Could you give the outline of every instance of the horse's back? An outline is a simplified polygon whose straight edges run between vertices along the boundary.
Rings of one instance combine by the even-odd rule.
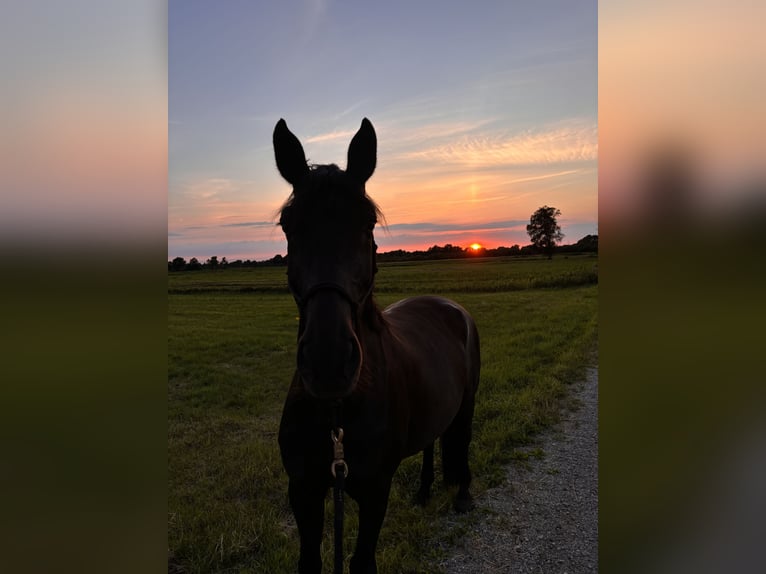
[[[391,373],[391,383],[404,385],[412,411],[410,419],[410,450],[418,451],[426,445],[421,442],[432,441],[446,429],[465,402],[473,402],[478,383],[480,362],[478,332],[472,317],[462,306],[448,299],[434,296],[419,296],[401,300],[384,309],[383,314],[391,336],[389,354],[397,363]]]
[[[478,351],[478,333],[473,319],[467,311],[457,303],[447,298],[435,296],[418,296],[404,299],[390,305],[382,311],[387,322],[399,339],[408,344],[417,346],[421,352],[428,354],[429,349],[442,353],[446,347],[458,347],[467,352],[474,350]]]

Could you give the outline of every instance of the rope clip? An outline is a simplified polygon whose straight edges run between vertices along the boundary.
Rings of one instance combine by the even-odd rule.
[[[343,442],[344,432],[342,428],[338,428],[337,434],[333,429],[331,432],[331,438],[333,442],[334,455],[334,459],[331,465],[331,472],[333,477],[336,477],[336,467],[340,464],[343,468],[343,475],[348,477],[348,466],[344,459],[344,453]]]

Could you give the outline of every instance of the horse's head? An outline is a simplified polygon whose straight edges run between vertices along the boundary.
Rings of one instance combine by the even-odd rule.
[[[321,399],[339,399],[352,392],[359,378],[362,364],[362,347],[359,340],[359,317],[362,306],[371,295],[376,268],[373,232],[379,213],[376,205],[365,194],[365,183],[374,171],[376,163],[376,136],[372,124],[365,118],[349,146],[347,166],[345,172],[334,165],[308,166],[302,145],[282,119],[276,124],[273,139],[277,166],[281,174],[293,187],[292,194],[281,210],[280,224],[288,240],[288,284],[300,310],[300,321],[297,360],[298,371],[306,389],[312,395]]]

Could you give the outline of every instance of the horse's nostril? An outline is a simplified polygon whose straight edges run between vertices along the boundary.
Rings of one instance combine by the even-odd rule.
[[[359,370],[361,366],[360,353],[359,345],[355,339],[351,339],[348,343],[346,358],[343,367],[344,375],[350,380],[356,379],[359,373]]]

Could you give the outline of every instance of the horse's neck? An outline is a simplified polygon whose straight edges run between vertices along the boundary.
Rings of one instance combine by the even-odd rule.
[[[371,293],[362,305],[360,316],[361,319],[359,327],[369,333],[371,336],[375,333],[379,333],[383,327],[384,321],[381,311],[375,302],[372,294]]]
[[[375,303],[371,295],[364,303],[359,316],[358,335],[362,348],[364,368],[367,372],[368,383],[373,384],[373,379],[379,378],[385,359],[382,352],[382,339],[385,328],[385,320],[380,310]]]

